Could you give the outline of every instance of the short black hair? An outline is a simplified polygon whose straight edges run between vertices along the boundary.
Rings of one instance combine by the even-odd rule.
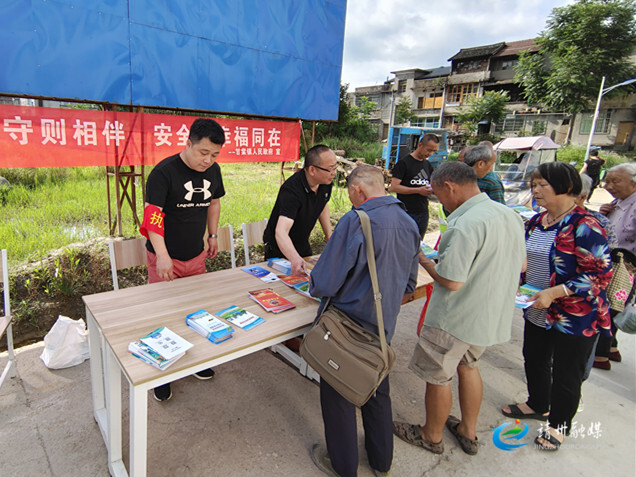
[[[197,118],[191,125],[189,136],[190,141],[195,144],[204,138],[208,138],[213,144],[222,145],[225,143],[225,133],[222,127],[214,120],[207,118]]]
[[[447,181],[452,182],[459,185],[463,185],[471,183],[477,183],[478,178],[473,168],[462,162],[456,161],[452,161],[443,163],[435,169],[429,182],[440,185]]]
[[[533,170],[531,174],[531,179],[537,179],[542,178],[546,180],[554,190],[556,195],[567,194],[573,197],[579,197],[582,189],[582,183],[579,174],[573,166],[563,162],[553,162],[543,163]]]
[[[438,136],[434,134],[430,133],[426,133],[420,140],[418,144],[425,144],[429,142],[434,142],[435,144],[439,144],[440,140]]]
[[[305,156],[305,160],[303,168],[306,169],[310,166],[317,166],[320,161],[320,156],[322,153],[332,150],[328,146],[320,144],[312,147],[307,152]]]

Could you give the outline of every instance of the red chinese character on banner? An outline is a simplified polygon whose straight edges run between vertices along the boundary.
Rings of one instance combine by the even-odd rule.
[[[46,144],[50,142],[54,144],[58,143],[61,145],[66,145],[66,137],[65,120],[61,119],[57,121],[53,119],[41,119],[41,134],[44,139],[42,140],[42,144]]]
[[[8,134],[13,140],[17,140],[19,144],[24,145],[28,144],[28,134],[33,132],[31,120],[24,120],[20,118],[22,117],[16,115],[13,119],[4,119],[4,132],[10,133]],[[18,135],[20,136],[20,139],[18,140]]]

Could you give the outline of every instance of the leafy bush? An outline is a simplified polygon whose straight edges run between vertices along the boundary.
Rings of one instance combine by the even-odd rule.
[[[347,158],[364,158],[366,163],[371,164],[375,164],[375,160],[382,157],[382,144],[378,142],[366,142],[350,137],[335,137],[325,137],[322,142],[334,150],[344,150]]]

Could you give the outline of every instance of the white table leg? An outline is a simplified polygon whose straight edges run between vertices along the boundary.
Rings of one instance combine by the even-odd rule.
[[[148,395],[148,390],[139,386],[131,386],[130,393],[130,477],[142,477],[146,476],[147,455]]]
[[[109,470],[113,476],[120,475],[127,475],[120,472],[123,467],[122,458],[122,407],[121,400],[122,396],[121,383],[121,371],[114,354],[109,346],[105,346],[106,357],[105,362],[105,387],[107,418],[107,437],[108,459]]]
[[[90,311],[86,307],[86,318],[89,335],[90,365],[93,407],[94,417],[97,422],[108,449],[107,434],[108,433],[107,426],[104,384],[104,362],[102,354],[103,341],[103,337]]]

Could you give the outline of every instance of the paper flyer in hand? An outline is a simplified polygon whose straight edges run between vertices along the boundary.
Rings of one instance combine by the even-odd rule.
[[[438,251],[423,242],[421,242],[420,249],[424,254],[427,257],[432,259],[436,259],[438,256]]]
[[[169,360],[186,351],[192,347],[193,345],[172,331],[165,327],[161,327],[139,339],[142,343],[150,348],[164,359]]]
[[[215,315],[245,330],[248,330],[264,322],[264,319],[241,308],[234,305],[215,313]]]
[[[248,292],[251,298],[264,308],[266,310],[274,313],[278,313],[296,307],[293,303],[278,294],[271,289],[267,288],[266,289],[254,290]]]
[[[212,342],[216,344],[231,338],[234,329],[229,325],[220,320],[203,309],[186,316],[186,324],[194,330]]]
[[[274,273],[270,272],[263,268],[259,266],[249,266],[247,267],[243,267],[240,269],[258,278],[267,283],[271,283],[280,280]]]
[[[533,209],[526,207],[522,205],[516,205],[512,206],[508,206],[517,213],[525,220],[529,220],[537,214]]]
[[[516,297],[515,302],[516,307],[525,309],[533,305],[536,301],[528,301],[532,296],[542,289],[529,285],[525,284],[519,287]]]

